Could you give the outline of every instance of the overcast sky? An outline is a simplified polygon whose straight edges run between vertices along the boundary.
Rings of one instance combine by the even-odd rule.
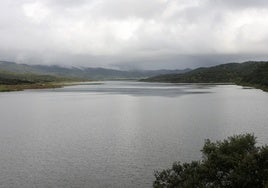
[[[206,66],[227,62],[250,60],[268,60],[268,0],[262,0],[1,0],[0,5],[0,60],[14,61],[19,63],[40,64],[52,64],[82,66],[95,66],[130,69],[139,69],[180,68]]]

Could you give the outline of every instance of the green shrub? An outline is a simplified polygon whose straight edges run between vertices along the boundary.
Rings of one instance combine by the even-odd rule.
[[[246,134],[242,135],[236,135],[222,141],[212,142],[210,140],[206,140],[202,150],[203,156],[203,160],[199,161],[194,161],[190,163],[185,163],[175,162],[171,169],[167,169],[160,172],[158,170],[155,174],[155,179],[153,186],[157,188],[164,187],[198,188],[262,188],[267,187],[268,179],[268,146],[258,147],[256,145],[256,138],[250,134]]]

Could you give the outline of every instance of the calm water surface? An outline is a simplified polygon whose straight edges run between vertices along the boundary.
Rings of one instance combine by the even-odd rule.
[[[154,170],[170,167],[174,160],[189,161],[201,158],[200,150],[206,137],[215,140],[235,134],[248,132],[256,135],[260,144],[268,144],[268,93],[253,89],[244,89],[240,86],[230,85],[186,85],[128,82],[105,82],[95,85],[88,84],[48,90],[29,90],[21,92],[0,93],[0,187],[19,187],[23,188],[40,187],[60,187],[64,188],[73,187],[152,187]]]

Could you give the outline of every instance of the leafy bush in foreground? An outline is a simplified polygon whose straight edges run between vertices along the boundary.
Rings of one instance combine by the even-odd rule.
[[[212,142],[210,140],[206,140],[202,150],[203,156],[203,160],[199,161],[194,161],[190,163],[185,163],[175,162],[171,169],[164,170],[160,172],[159,171],[155,173],[155,180],[153,184],[154,188],[167,187],[196,188],[264,188],[268,188],[268,146],[258,147],[256,145],[256,138],[250,134],[245,134],[243,135],[236,135],[222,141]]]

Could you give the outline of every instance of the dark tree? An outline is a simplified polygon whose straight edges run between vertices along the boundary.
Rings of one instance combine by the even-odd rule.
[[[258,147],[256,145],[256,138],[250,134],[243,135],[233,136],[223,141],[211,142],[210,140],[206,140],[202,150],[203,156],[203,160],[199,161],[194,161],[190,163],[183,163],[177,162],[173,164],[172,168],[155,173],[155,179],[153,186],[157,188],[164,187],[195,188],[268,188],[268,146]]]

